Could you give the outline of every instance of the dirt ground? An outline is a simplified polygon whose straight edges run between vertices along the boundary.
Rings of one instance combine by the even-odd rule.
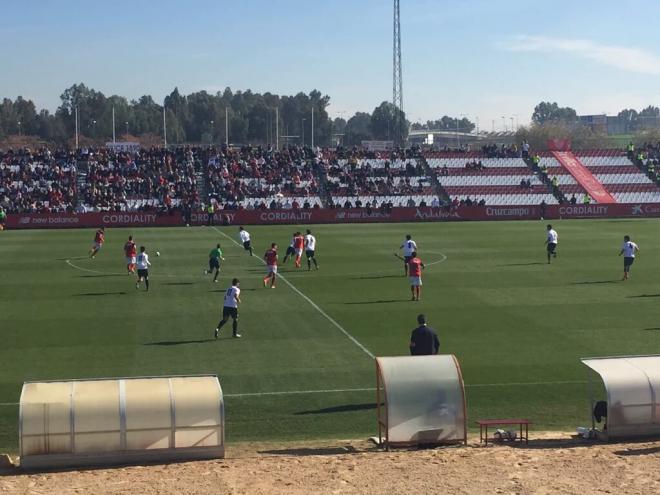
[[[25,474],[13,468],[0,468],[0,494],[45,494],[239,494],[432,493],[450,494],[459,493],[574,494],[610,493],[615,494],[660,494],[660,442],[597,444],[571,438],[570,434],[533,432],[529,444],[506,444],[484,447],[479,445],[478,438],[471,438],[468,446],[415,450],[380,451],[367,441],[332,441],[289,444],[240,444],[228,447],[227,458],[223,460],[157,465]]]

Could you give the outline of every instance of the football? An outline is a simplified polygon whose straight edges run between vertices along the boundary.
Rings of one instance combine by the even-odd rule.
[[[160,256],[160,252],[159,251],[155,251],[157,252],[155,253],[158,258]]]

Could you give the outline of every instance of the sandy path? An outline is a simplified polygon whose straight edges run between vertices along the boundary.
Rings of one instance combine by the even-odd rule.
[[[567,434],[535,432],[529,446],[502,445],[484,448],[473,439],[467,447],[382,452],[361,441],[335,441],[289,444],[240,444],[231,448],[225,460],[175,464],[33,474],[18,474],[6,470],[0,478],[0,493],[43,494],[93,493],[98,494],[213,494],[402,493],[451,493],[588,494],[595,493],[660,494],[660,442],[605,444],[591,444],[571,439]]]

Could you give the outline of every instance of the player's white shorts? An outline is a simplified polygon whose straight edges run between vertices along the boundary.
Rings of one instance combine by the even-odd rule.
[[[126,257],[126,263],[129,264],[136,264],[136,257]]]
[[[267,265],[267,272],[268,274],[272,273],[276,274],[277,272],[277,265]]]
[[[421,277],[417,276],[411,276],[410,278],[409,276],[411,286],[422,286],[422,281]]]
[[[102,248],[103,244],[101,243],[94,242],[93,246],[95,250],[100,250]]]
[[[294,249],[296,257],[301,257],[303,252],[303,249],[301,248],[296,248]]]

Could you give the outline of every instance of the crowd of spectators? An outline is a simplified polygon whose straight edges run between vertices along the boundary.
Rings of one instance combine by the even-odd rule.
[[[316,175],[316,162],[308,156],[308,151],[301,148],[291,147],[278,151],[272,148],[252,147],[244,147],[236,150],[223,147],[210,149],[207,157],[206,182],[209,196],[229,208],[236,208],[243,203],[250,208],[266,206],[266,201],[245,201],[249,199],[277,196],[304,197],[316,195],[320,192]],[[277,208],[277,201],[271,200],[268,207],[272,204]],[[281,204],[286,204],[288,200],[284,199]],[[292,206],[294,201],[288,201]]]
[[[89,150],[80,156],[81,161],[85,162],[87,173],[85,180],[80,189],[79,196],[82,210],[102,211],[149,210],[169,211],[189,205],[197,205],[200,200],[197,189],[196,172],[199,168],[199,161],[195,154],[195,148],[182,147],[172,150],[166,150],[159,148],[145,149],[135,152],[115,152],[109,149]]]
[[[475,198],[473,199],[468,196],[464,198],[459,199],[458,197],[454,197],[451,203],[451,208],[454,209],[460,206],[486,206],[486,202],[485,199],[479,199]]]
[[[481,150],[484,155],[489,158],[516,158],[521,157],[521,150],[515,143],[509,145],[503,144],[499,146],[496,144],[486,145],[482,146]]]
[[[302,209],[320,207],[320,196],[333,206],[367,207],[374,210],[388,207],[389,201],[382,202],[353,200],[350,205],[333,203],[332,196],[351,197],[397,197],[394,203],[424,206],[436,193],[431,177],[427,176],[420,147],[375,152],[360,148],[312,149],[292,146],[277,150],[271,147],[181,147],[165,150],[161,148],[142,149],[138,151],[114,151],[109,148],[87,149],[76,152],[22,149],[0,152],[0,206],[8,213],[38,212],[133,211],[202,211],[212,202],[217,209]],[[509,157],[518,156],[523,147],[487,145],[481,148],[483,156]],[[660,146],[649,145],[644,148],[648,161],[660,160]],[[485,168],[480,158],[474,158],[465,165],[466,169],[481,170]],[[463,204],[480,204],[478,200],[464,198]],[[438,170],[438,175],[450,175],[446,166]],[[205,196],[198,187],[203,182]],[[439,198],[437,206],[444,206]]]
[[[636,150],[632,142],[627,145],[627,155],[629,159],[645,172],[648,178],[660,185],[660,142],[655,144],[651,143],[645,143]]]
[[[384,196],[425,194],[429,192],[430,180],[425,174],[423,166],[419,161],[409,159],[401,166],[392,166],[392,161],[383,158],[377,161],[366,159],[358,159],[353,157],[345,161],[332,160],[324,163],[325,178],[327,182],[326,187],[329,193],[335,195],[380,195]]]
[[[494,144],[490,144],[484,145],[479,148],[474,148],[467,143],[458,147],[442,146],[444,147],[432,146],[425,149],[423,153],[426,156],[433,156],[439,153],[453,153],[464,154],[476,152],[481,152],[486,158],[519,158],[524,149],[529,150],[529,146],[524,143],[520,147],[514,143],[509,145],[505,144],[500,145]]]
[[[51,151],[45,148],[32,151],[28,149],[14,150],[10,149],[5,152],[0,153],[0,206],[6,213],[29,213],[72,212],[75,206],[76,192],[76,161],[73,155],[64,151]]]
[[[465,169],[470,170],[484,170],[485,168],[481,160],[472,160],[474,161],[466,162],[465,167]]]

